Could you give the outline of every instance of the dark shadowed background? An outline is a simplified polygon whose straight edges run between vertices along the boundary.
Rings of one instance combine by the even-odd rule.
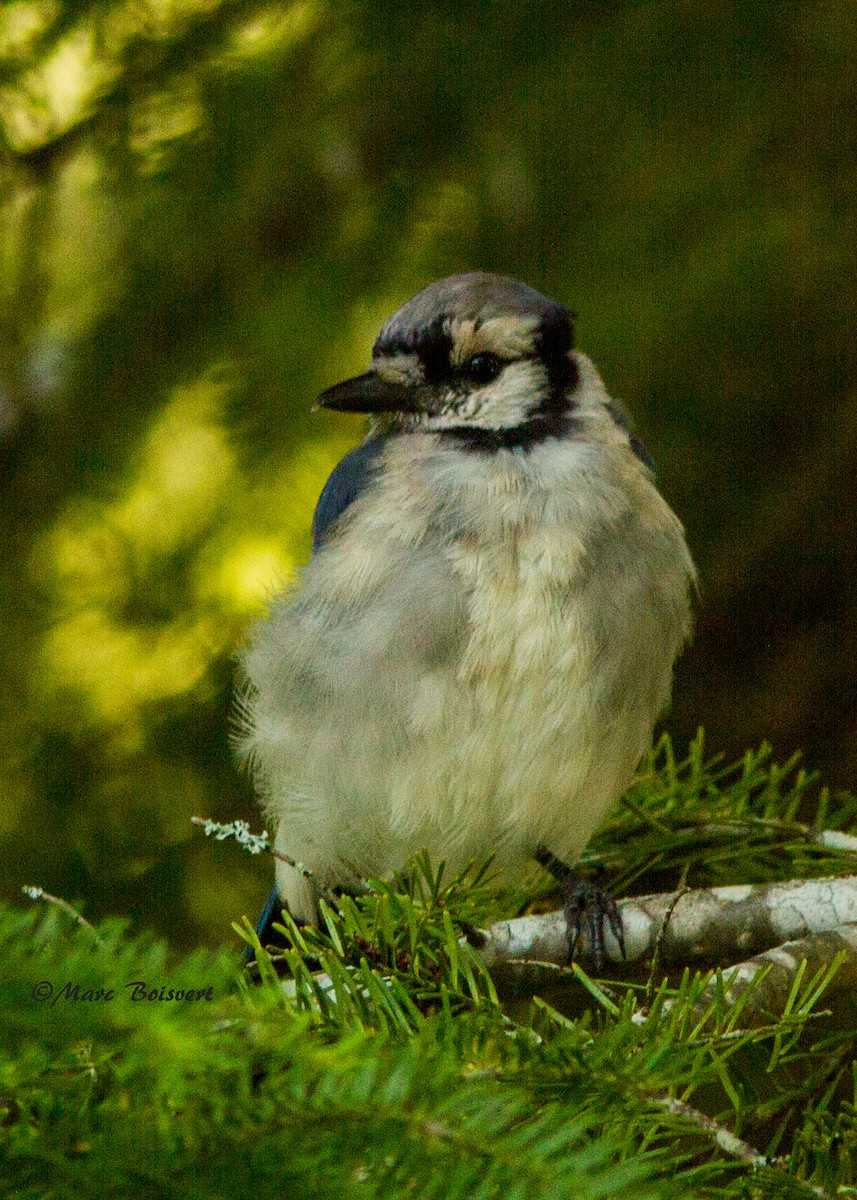
[[[710,748],[734,757],[767,738],[781,759],[796,751],[834,787],[857,784],[857,722],[855,226],[857,11],[851,0],[522,3],[255,2],[251,0],[18,0],[0,7],[0,581],[0,878],[10,899],[31,882],[83,904],[88,916],[126,912],[182,945],[231,937],[229,920],[258,909],[272,868],[204,838],[188,822],[193,813],[259,823],[248,785],[231,764],[227,734],[234,649],[277,580],[288,580],[308,554],[310,513],[329,468],[362,435],[359,419],[309,413],[316,392],[364,366],[382,319],[433,278],[477,267],[519,277],[577,310],[577,344],[594,358],[612,392],[627,401],[657,462],[661,488],[685,522],[703,581],[696,642],[679,667],[670,727],[680,748],[703,723]]]

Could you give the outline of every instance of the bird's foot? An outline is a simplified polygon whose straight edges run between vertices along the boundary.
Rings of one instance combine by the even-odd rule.
[[[549,851],[541,848],[536,853],[537,860],[560,882],[569,948],[568,961],[572,962],[582,929],[587,933],[596,971],[600,973],[604,964],[604,928],[606,923],[618,943],[623,959],[625,955],[624,937],[620,914],[615,900],[611,894],[599,885],[583,878]]]
[[[587,931],[596,971],[600,973],[604,964],[604,934],[605,920],[619,945],[623,959],[625,955],[624,938],[620,914],[615,900],[612,895],[597,884],[590,882],[570,870],[560,881],[569,947],[569,963],[573,959],[582,928]]]

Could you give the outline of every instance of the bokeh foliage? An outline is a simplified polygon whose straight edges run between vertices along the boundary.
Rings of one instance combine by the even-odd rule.
[[[182,944],[223,939],[231,916],[256,909],[268,869],[195,839],[189,816],[254,817],[249,789],[230,763],[227,734],[233,651],[268,593],[306,558],[311,509],[328,469],[360,433],[353,419],[309,414],[315,392],[363,366],[381,320],[431,278],[475,266],[521,277],[578,311],[578,341],[633,410],[657,461],[662,488],[685,521],[704,579],[697,643],[680,668],[671,726],[681,741],[705,723],[710,745],[734,755],[767,737],[784,756],[800,748],[831,782],[853,786],[857,765],[857,611],[853,482],[857,468],[854,316],[857,11],[847,0],[713,4],[701,0],[601,3],[327,4],[320,0],[15,0],[0,7],[0,444],[4,519],[0,528],[0,865],[9,896],[27,881],[87,902],[87,913],[130,912]]]

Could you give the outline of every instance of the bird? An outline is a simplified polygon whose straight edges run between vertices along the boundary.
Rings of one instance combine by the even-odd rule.
[[[313,553],[298,581],[275,597],[242,651],[236,739],[239,756],[249,767],[278,852],[276,883],[257,930],[262,938],[283,905],[298,922],[317,924],[319,891],[359,889],[365,879],[389,877],[420,851],[456,870],[489,857],[510,880],[526,878],[538,862],[560,879],[572,955],[583,927],[601,961],[606,919],[621,944],[621,927],[612,898],[572,869],[593,833],[630,783],[670,697],[674,664],[690,635],[696,574],[682,525],[656,487],[652,460],[621,403],[610,397],[592,361],[574,346],[575,313],[513,278],[475,270],[432,282],[390,317],[377,337],[368,370],[321,393],[314,408],[369,416],[369,434],[332,470],[313,516]]]

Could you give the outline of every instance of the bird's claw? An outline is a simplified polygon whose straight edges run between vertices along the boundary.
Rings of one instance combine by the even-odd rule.
[[[571,871],[560,880],[569,949],[568,962],[572,961],[582,929],[587,932],[596,971],[600,973],[604,964],[604,930],[605,920],[618,944],[623,958],[625,954],[624,937],[620,914],[615,900],[611,894],[596,884],[592,883]]]

